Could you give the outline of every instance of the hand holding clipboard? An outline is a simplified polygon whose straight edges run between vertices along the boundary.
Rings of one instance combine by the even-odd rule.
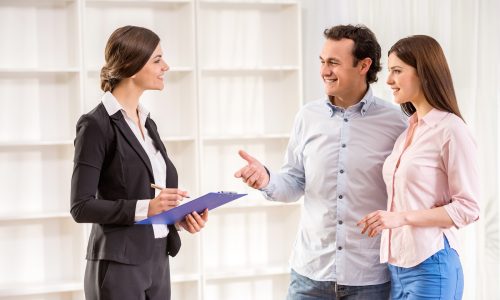
[[[212,192],[175,207],[169,210],[140,221],[136,222],[136,224],[165,224],[169,225],[174,224],[184,219],[185,216],[195,211],[200,214],[206,209],[210,210],[247,195],[248,194],[240,194],[229,192]]]

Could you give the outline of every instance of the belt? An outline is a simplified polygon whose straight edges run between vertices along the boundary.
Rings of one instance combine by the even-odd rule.
[[[348,295],[348,286],[337,284],[337,282],[333,282],[336,298],[339,299]]]

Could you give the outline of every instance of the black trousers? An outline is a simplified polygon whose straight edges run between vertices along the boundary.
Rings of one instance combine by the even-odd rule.
[[[166,256],[166,238],[155,239],[155,248],[151,257],[143,263],[138,265],[129,265],[107,260],[87,261],[84,282],[85,299],[91,300],[170,300],[171,294],[169,264],[168,254]]]

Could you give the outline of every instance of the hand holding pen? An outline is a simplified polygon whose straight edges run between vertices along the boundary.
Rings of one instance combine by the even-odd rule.
[[[160,193],[153,199],[149,202],[148,217],[152,216],[168,210],[175,207],[179,205],[183,198],[189,198],[187,191],[183,191],[179,189],[175,188],[166,188],[159,186],[155,184],[151,184],[151,188],[155,188],[160,190]]]
[[[205,225],[208,220],[208,209],[206,209],[201,215],[194,211],[190,214],[186,215],[184,219],[178,223],[181,226],[187,231],[191,233],[195,233],[200,231]],[[176,200],[167,200],[167,205],[174,203],[176,204],[169,206],[165,209],[154,214],[160,213],[167,210],[179,205],[183,198],[190,198],[186,191],[182,191],[178,189],[169,189],[159,186],[155,184],[151,183],[151,188],[153,188],[161,190],[160,194],[166,193],[165,197],[169,197]],[[150,201],[150,212],[151,210],[151,204],[156,198]]]

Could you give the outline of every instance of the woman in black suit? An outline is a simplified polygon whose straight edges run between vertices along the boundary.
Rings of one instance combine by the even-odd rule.
[[[177,206],[187,192],[178,189],[177,170],[170,160],[158,133],[156,125],[145,108],[138,101],[144,90],[162,90],[164,86],[164,73],[170,69],[163,59],[158,35],[147,29],[133,26],[125,26],[114,31],[107,42],[105,53],[106,64],[101,71],[101,87],[105,93],[97,107],[80,118],[76,127],[74,167],[71,185],[71,214],[77,223],[93,223],[86,255],[87,262],[84,285],[86,299],[170,299],[170,280],[168,255],[175,256],[180,248],[181,242],[176,228],[171,225],[133,225],[137,221],[162,212]],[[208,217],[208,210],[199,216],[195,211],[178,224],[193,234],[203,229]],[[150,182],[166,187],[156,196]]]

